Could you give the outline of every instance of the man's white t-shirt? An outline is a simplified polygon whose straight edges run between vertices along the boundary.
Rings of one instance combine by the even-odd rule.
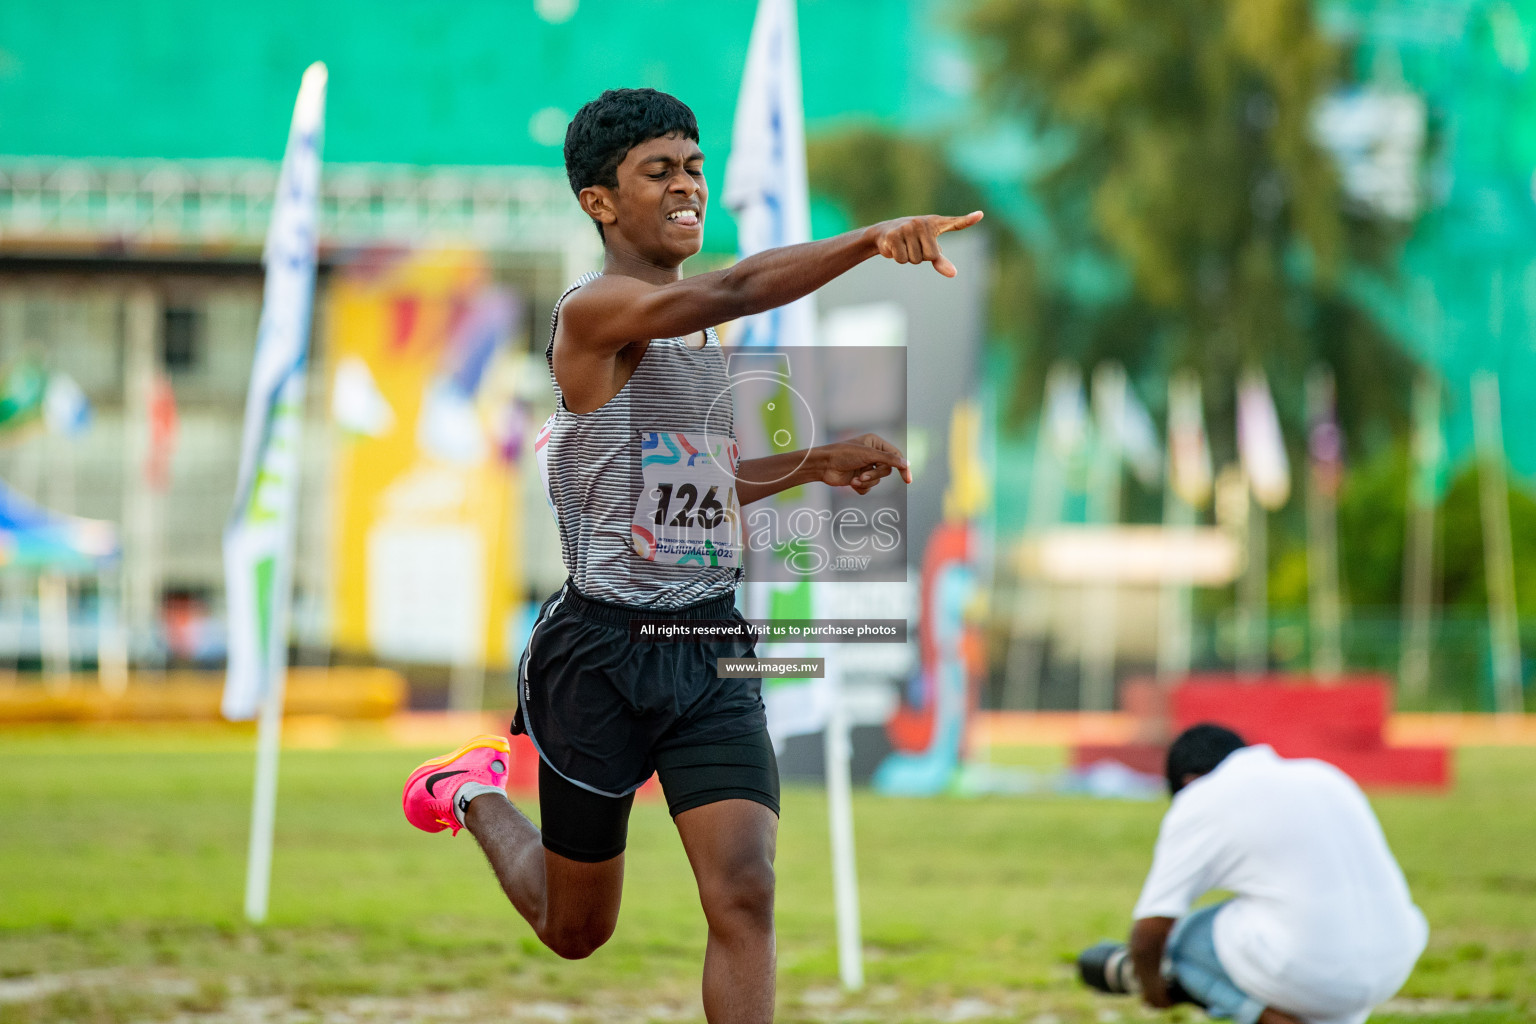
[[[1319,760],[1281,758],[1266,744],[1241,748],[1176,794],[1161,827],[1150,872],[1133,916],[1182,918],[1200,896],[1212,890],[1229,890],[1235,897],[1217,915],[1213,928],[1217,955],[1236,986],[1261,1003],[1320,1024],[1357,1024],[1402,986],[1426,943],[1428,930],[1363,792],[1342,771]]]

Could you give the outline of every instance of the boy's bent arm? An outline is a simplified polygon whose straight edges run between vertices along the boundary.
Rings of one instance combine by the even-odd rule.
[[[741,461],[736,481],[738,501],[743,507],[761,499],[791,488],[816,481],[821,475],[816,451],[797,451]]]
[[[982,219],[980,211],[961,217],[927,215],[884,222],[827,239],[763,251],[728,268],[658,285],[619,274],[608,274],[571,294],[561,308],[562,338],[589,352],[614,352],[630,344],[656,338],[682,337],[733,320],[787,304],[812,292],[871,257],[879,254],[903,263],[932,262],[940,273],[953,277],[956,269],[943,255],[937,240],[939,234],[968,227]]]
[[[865,434],[844,442],[837,442],[795,452],[777,454],[741,462],[737,475],[737,496],[742,506],[795,486],[818,481],[831,486],[848,486],[862,496],[894,471],[908,484],[913,480],[907,460],[897,448],[877,435]]]

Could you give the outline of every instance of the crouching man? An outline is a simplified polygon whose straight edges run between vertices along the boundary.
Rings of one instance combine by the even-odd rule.
[[[1146,1004],[1163,1009],[1182,997],[1205,1007],[1210,1016],[1247,1024],[1358,1024],[1403,985],[1426,944],[1428,928],[1367,800],[1352,780],[1328,763],[1310,759],[1282,759],[1267,745],[1248,746],[1236,733],[1216,725],[1196,725],[1179,736],[1168,751],[1166,776],[1173,802],[1162,823],[1151,868],[1135,910],[1128,960]],[[1230,899],[1192,911],[1196,899],[1218,889],[1232,894]]]

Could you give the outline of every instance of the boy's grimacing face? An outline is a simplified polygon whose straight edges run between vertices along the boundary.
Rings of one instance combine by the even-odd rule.
[[[708,191],[703,171],[704,155],[695,141],[676,134],[652,139],[631,148],[617,169],[618,188],[610,191],[615,221],[608,231],[616,230],[638,253],[657,261],[675,265],[700,251]]]

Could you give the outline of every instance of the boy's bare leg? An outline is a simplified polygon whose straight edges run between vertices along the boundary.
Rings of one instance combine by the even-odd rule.
[[[544,849],[539,829],[508,801],[490,794],[469,801],[464,823],[480,845],[509,900],[546,946],[563,958],[578,959],[589,956],[612,935],[619,913],[622,892],[624,855],[597,863],[585,863],[567,858]]]
[[[776,962],[774,927],[774,859],[778,818],[768,807],[752,801],[737,799],[708,804],[676,815],[675,822],[696,878],[708,926],[708,936],[703,979],[703,1000],[706,1019],[712,1024],[769,1024],[773,1018]]]

